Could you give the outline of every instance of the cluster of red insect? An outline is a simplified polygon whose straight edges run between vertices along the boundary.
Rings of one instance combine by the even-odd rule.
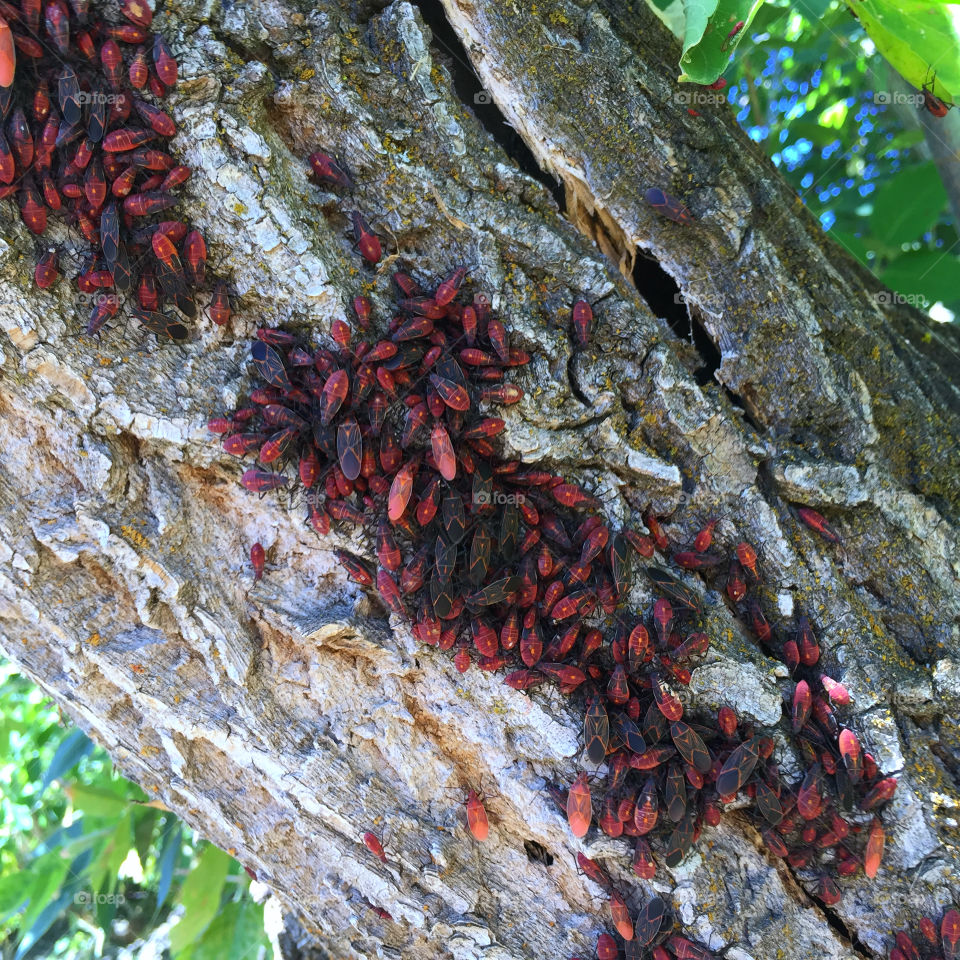
[[[316,346],[284,331],[260,330],[251,350],[255,369],[263,384],[250,395],[250,405],[210,422],[210,430],[223,435],[224,450],[239,457],[254,456],[259,464],[243,473],[242,485],[258,493],[287,487],[292,480],[282,470],[294,466],[306,502],[308,522],[318,534],[328,533],[332,521],[353,524],[375,531],[379,570],[375,573],[362,559],[342,551],[337,554],[351,576],[366,587],[375,585],[390,611],[414,621],[414,631],[421,640],[449,648],[457,638],[467,605],[474,614],[473,627],[478,649],[488,660],[496,656],[498,641],[482,618],[484,610],[502,604],[519,589],[505,565],[520,552],[520,511],[532,509],[524,504],[499,512],[499,497],[545,478],[520,472],[494,475],[492,438],[503,429],[503,420],[479,414],[481,404],[518,402],[523,391],[504,380],[505,371],[528,362],[527,354],[508,345],[505,331],[481,295],[465,306],[454,301],[465,272],[459,269],[428,298],[405,273],[394,276],[403,293],[398,314],[381,340],[355,342],[350,325],[337,319],[332,326],[332,348]],[[354,301],[357,327],[368,330],[372,305],[362,296]],[[556,500],[577,498],[570,485],[550,488]],[[490,520],[498,519],[495,547]]]
[[[952,908],[945,912],[938,929],[934,921],[927,917],[921,918],[918,924],[920,936],[916,941],[905,931],[898,931],[895,935],[896,946],[890,951],[889,960],[960,960],[960,913]]]
[[[152,12],[143,0],[124,0],[120,11],[127,22],[112,24],[91,17],[88,0],[20,0],[19,7],[0,0],[0,119],[0,198],[17,196],[23,222],[35,236],[45,234],[50,213],[77,227],[92,248],[76,279],[79,291],[93,301],[85,331],[91,336],[118,312],[122,296],[136,296],[135,318],[158,337],[181,341],[188,335],[183,323],[161,312],[166,300],[189,319],[197,316],[193,293],[205,283],[206,249],[202,235],[179,220],[160,221],[158,216],[178,203],[173,191],[190,177],[190,167],[179,165],[163,146],[177,132],[173,119],[147,97],[159,100],[176,84],[178,66],[161,34],[151,32]],[[39,257],[34,278],[40,288],[50,287],[60,275],[59,252],[52,246]],[[230,318],[226,286],[217,284],[210,316],[220,324]]]
[[[661,897],[655,896],[639,910],[635,919],[631,918],[625,902],[608,875],[601,866],[583,855],[578,853],[578,862],[582,870],[608,893],[615,925],[621,937],[622,946],[613,935],[605,933],[598,937],[596,952],[598,960],[640,960],[648,949],[653,960],[710,960],[713,956],[708,950],[681,935],[672,933],[672,923],[667,915],[667,906]]]
[[[370,334],[372,305],[362,296],[353,302],[357,328],[370,338],[357,342],[349,324],[334,320],[326,347],[284,331],[260,330],[250,352],[259,384],[248,404],[209,423],[229,453],[258,460],[242,477],[243,486],[256,493],[288,488],[295,472],[313,530],[326,535],[334,522],[362,528],[374,542],[378,567],[344,550],[336,554],[352,579],[376,591],[390,612],[409,621],[419,641],[454,653],[456,669],[509,670],[504,682],[521,691],[552,682],[562,694],[585,693],[585,755],[607,773],[600,792],[582,772],[567,790],[552,790],[576,837],[585,837],[594,822],[604,834],[634,838],[633,868],[640,878],[653,878],[655,844],[670,867],[679,864],[707,825],[717,825],[723,808],[743,790],[761,816],[768,845],[799,869],[812,863],[811,849],[833,850],[841,875],[860,866],[846,838],[863,827],[842,820],[836,806],[855,798],[868,811],[893,792],[848,730],[843,737],[824,697],[829,678],[816,676],[817,696],[795,710],[795,727],[812,769],[796,790],[782,785],[771,738],[756,731],[725,706],[709,724],[687,717],[676,689],[691,681],[687,661],[706,653],[710,640],[698,627],[704,612],[697,592],[658,565],[645,567],[655,597],[648,623],[626,620],[618,611],[629,586],[631,554],[670,556],[670,544],[654,515],[644,517],[650,535],[609,529],[594,498],[561,476],[501,458],[494,442],[505,422],[481,413],[484,404],[518,402],[521,388],[504,381],[505,370],[527,363],[528,355],[509,346],[507,332],[482,295],[458,302],[466,271],[460,267],[427,294],[408,273],[393,274],[399,291],[396,314],[381,337]],[[581,867],[607,891],[621,946],[607,933],[597,943],[598,956],[632,955],[650,947],[658,959],[707,957],[705,949],[661,928],[666,907],[656,898],[634,916],[599,865],[581,856]],[[756,554],[748,544],[738,545],[725,588],[735,606],[747,602],[748,580],[758,582]],[[696,536],[692,550],[674,552],[671,559],[685,570],[709,572],[720,562],[710,554],[714,521]],[[359,212],[350,215],[358,251],[370,266],[381,261],[381,243]],[[333,159],[319,152],[311,157],[313,172],[323,183],[349,188],[351,179]],[[490,828],[482,801],[472,790],[467,800],[467,822],[476,840],[486,840]],[[593,316],[589,304],[580,300],[573,307],[573,335],[580,346],[588,344]],[[797,669],[815,665],[820,653],[809,629],[795,643]],[[864,868],[875,873],[884,836],[873,821]],[[821,872],[818,893],[829,904],[840,897],[833,879]],[[380,840],[370,832],[363,839],[374,855],[386,858]],[[826,777],[833,777],[838,803],[824,799]],[[262,548],[253,560],[258,577],[264,568]],[[606,636],[599,627],[616,614],[618,620]],[[836,538],[821,517],[820,534]],[[650,202],[668,205],[659,193]]]
[[[791,788],[775,783],[757,784],[753,791],[760,827],[768,848],[796,869],[817,868],[817,895],[824,903],[835,904],[842,895],[828,868],[838,876],[852,876],[862,868],[869,878],[877,874],[885,841],[881,820],[875,815],[868,823],[864,815],[877,809],[894,795],[897,780],[882,776],[872,755],[863,751],[855,732],[840,725],[834,709],[851,703],[847,689],[822,671],[820,646],[807,616],[798,615],[795,620],[795,632],[778,639],[759,601],[760,576],[756,551],[746,542],[737,543],[728,564],[718,555],[709,553],[716,519],[700,530],[690,549],[673,553],[671,560],[683,569],[706,573],[727,565],[726,580],[716,583],[764,648],[784,662],[797,682],[790,707],[792,729],[806,769],[803,779]],[[802,522],[830,543],[840,544],[841,539],[820,513],[802,506],[796,512]],[[867,838],[861,854],[857,852],[855,838],[866,831]],[[653,535],[660,549],[668,548],[666,538],[659,538],[654,520]]]

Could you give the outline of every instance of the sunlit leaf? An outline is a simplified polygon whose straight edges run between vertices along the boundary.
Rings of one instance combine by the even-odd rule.
[[[67,791],[75,809],[93,817],[105,817],[112,818],[120,816],[128,807],[129,801],[106,788],[89,787],[82,784],[72,784]]]
[[[957,52],[960,47],[960,4],[931,0],[848,0],[881,55],[917,90],[926,85],[939,97],[949,103],[954,103],[960,96],[960,57]],[[892,91],[881,91],[891,97]]]
[[[935,223],[946,204],[946,193],[933,162],[911,167],[900,172],[891,178],[877,191],[870,223],[871,233],[890,246],[896,246],[918,239]]]
[[[702,84],[713,83],[725,70],[732,54],[742,39],[746,36],[757,13],[763,6],[763,0],[683,0],[683,25],[678,34],[682,39],[683,48],[680,62],[681,80]]]
[[[42,794],[53,781],[60,778],[80,761],[94,751],[96,745],[79,729],[70,733],[61,741],[51,762],[44,774],[38,793]]]
[[[174,956],[195,940],[207,927],[219,910],[221,894],[232,859],[212,844],[207,844],[195,867],[184,881],[179,898],[185,909],[183,916],[170,932],[170,944]]]
[[[195,943],[188,947],[178,956],[178,960],[221,960],[225,958],[255,957],[257,946],[267,947],[269,943],[263,929],[263,907],[247,899],[226,904]]]
[[[944,251],[921,250],[906,253],[891,262],[881,275],[882,282],[921,309],[926,309],[920,301],[923,297],[932,304],[940,300],[946,304],[955,303],[960,299],[960,292],[957,285],[957,278],[960,274],[960,262],[956,256]]]

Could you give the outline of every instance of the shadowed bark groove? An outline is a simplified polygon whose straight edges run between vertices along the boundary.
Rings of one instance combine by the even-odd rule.
[[[569,782],[579,766],[580,707],[543,688],[526,697],[476,669],[463,676],[344,578],[332,549],[370,550],[335,532],[320,542],[303,523],[302,507],[249,495],[204,426],[247,390],[246,343],[257,326],[283,323],[325,331],[361,291],[388,317],[391,271],[403,263],[432,278],[463,262],[533,361],[520,381],[528,395],[507,413],[506,455],[545,463],[595,491],[616,524],[652,505],[678,545],[712,515],[725,548],[743,538],[759,545],[769,603],[788,621],[795,603],[813,619],[828,664],[856,698],[844,717],[901,788],[884,815],[889,849],[877,880],[844,881],[845,899],[827,913],[759,846],[750,826],[728,816],[675,871],[662,866],[651,884],[631,880],[627,845],[602,836],[581,847],[613,868],[639,901],[656,889],[670,901],[688,936],[733,959],[879,956],[889,931],[956,898],[960,681],[956,450],[960,448],[960,366],[956,333],[883,301],[878,284],[833,246],[724,109],[694,119],[674,97],[675,43],[639,4],[442,2],[481,82],[546,174],[559,177],[589,216],[587,238],[563,217],[545,186],[518,168],[457,95],[448,64],[414,4],[263,2],[221,5],[188,0],[157,18],[180,61],[181,81],[172,99],[192,216],[239,295],[237,318],[224,330],[204,322],[186,348],[161,349],[120,327],[96,342],[72,336],[81,324],[66,284],[42,292],[31,286],[33,243],[6,203],[0,245],[0,559],[0,645],[143,785],[269,883],[310,931],[290,925],[306,956],[531,957],[590,955],[609,918],[592,885],[575,873],[576,843],[543,789],[546,780]],[[706,623],[714,644],[688,688],[698,711],[728,703],[776,734],[786,772],[794,763],[780,713],[787,671],[764,655],[713,593]],[[627,277],[636,252],[638,272],[650,258],[673,279],[691,312],[695,342],[686,340],[683,303],[657,317]],[[339,155],[357,181],[353,197],[339,197],[308,182],[305,157],[320,145]],[[390,261],[375,276],[361,267],[348,238],[348,211],[361,209],[386,242]],[[466,833],[459,799],[484,784],[492,837],[480,847]],[[679,196],[698,220],[686,228],[660,218],[641,199],[651,185]],[[568,332],[570,303],[584,295],[598,318],[590,347],[574,352]],[[798,525],[791,503],[820,509],[845,537],[842,551]],[[267,575],[255,586],[245,556],[254,540],[267,546]],[[359,838],[369,828],[388,835],[386,867],[367,853]],[[649,602],[646,580],[635,576],[632,610]],[[360,898],[389,910],[395,922],[379,921]]]

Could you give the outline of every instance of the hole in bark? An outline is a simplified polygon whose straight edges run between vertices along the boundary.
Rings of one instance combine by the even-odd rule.
[[[721,355],[702,325],[696,318],[696,308],[688,309],[673,278],[654,260],[641,256],[637,257],[632,276],[633,283],[654,314],[665,319],[677,337],[692,344],[702,361],[694,373],[696,382],[701,386],[714,382],[714,375],[721,363]]]
[[[528,859],[532,862],[540,862],[549,867],[552,865],[554,859],[548,850],[536,841],[528,840],[524,840],[524,848]]]
[[[724,389],[732,405],[741,410],[747,423],[761,436],[766,432],[766,427],[754,414],[754,409],[744,401],[742,397],[724,386]],[[807,441],[801,437],[794,437],[793,440],[797,445],[802,447]]]
[[[559,207],[563,210],[564,188],[542,169],[521,137],[505,120],[503,115],[482,84],[472,67],[461,41],[446,17],[440,0],[413,0],[432,33],[434,44],[441,50],[452,77],[455,92],[459,99],[471,109],[481,124],[522,171],[541,183],[551,194]]]

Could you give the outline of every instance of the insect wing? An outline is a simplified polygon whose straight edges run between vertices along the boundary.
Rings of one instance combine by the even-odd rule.
[[[879,818],[874,816],[871,826],[864,857],[864,872],[867,877],[873,879],[878,871],[884,850],[885,838],[883,827]]]
[[[666,861],[668,867],[673,868],[679,865],[692,847],[695,829],[695,816],[691,813],[686,816],[678,823],[669,840]]]
[[[637,943],[642,947],[648,946],[658,936],[666,910],[666,903],[659,897],[655,895],[638,914],[635,922],[634,933]]]
[[[454,492],[449,492],[445,497],[442,504],[442,518],[444,530],[449,538],[454,544],[458,544],[466,534],[466,520],[462,498]]]
[[[337,432],[337,446],[339,463],[345,477],[351,481],[355,480],[360,476],[362,455],[362,438],[359,425],[354,415],[348,415],[339,426]]]
[[[748,780],[754,769],[759,759],[759,746],[760,738],[755,736],[737,747],[730,755],[724,764],[717,778],[716,787],[718,793],[722,796],[731,796],[736,794]]]
[[[476,529],[473,539],[469,560],[468,581],[474,586],[479,586],[486,577],[489,569],[492,546],[492,539],[487,529],[481,526]]]
[[[251,355],[254,363],[262,377],[270,384],[284,391],[288,391],[293,389],[280,356],[272,347],[260,340],[254,340],[251,346]]]
[[[609,719],[606,709],[599,697],[593,697],[587,708],[584,723],[585,750],[590,761],[595,764],[600,764],[606,755],[609,739]]]
[[[712,765],[712,758],[702,738],[687,724],[681,721],[676,721],[670,724],[670,732],[672,740],[683,760],[702,774],[708,773]]]
[[[783,819],[783,810],[779,799],[773,789],[762,780],[758,780],[756,786],[756,794],[755,801],[758,809],[765,820],[774,827]]]
[[[647,745],[643,738],[639,728],[635,722],[623,713],[618,713],[614,719],[617,734],[625,746],[634,753],[641,754],[647,751]]]
[[[147,330],[156,335],[160,339],[166,338],[180,344],[188,339],[189,332],[186,326],[178,321],[159,312],[145,311],[137,311],[132,314]]]

